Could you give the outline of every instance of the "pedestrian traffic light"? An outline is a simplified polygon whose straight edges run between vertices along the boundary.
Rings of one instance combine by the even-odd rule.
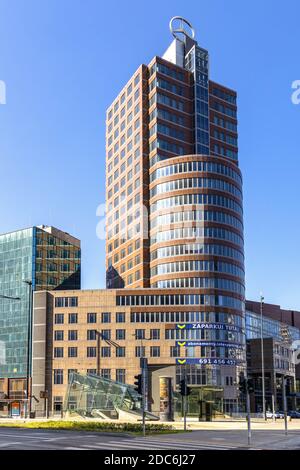
[[[191,393],[191,388],[187,386],[187,384],[185,380],[184,379],[180,381],[180,394],[183,396],[189,396]]]
[[[254,383],[253,379],[248,379],[247,382],[247,389],[249,394],[255,393],[254,392]]]
[[[134,386],[135,391],[139,394],[142,395],[142,376],[143,375],[139,374],[133,377],[137,380],[135,380],[134,384],[135,388]]]

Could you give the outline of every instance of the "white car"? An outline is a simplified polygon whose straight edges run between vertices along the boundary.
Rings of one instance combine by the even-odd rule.
[[[279,411],[278,411],[273,414],[273,412],[269,411],[267,411],[266,414],[266,418],[269,419],[273,419],[273,417],[277,419],[283,419],[284,417],[284,413],[283,413]]]

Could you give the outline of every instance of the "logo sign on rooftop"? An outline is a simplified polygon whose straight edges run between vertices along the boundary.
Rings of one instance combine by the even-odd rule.
[[[170,30],[173,36],[177,39],[181,41],[183,40],[183,35],[185,40],[188,36],[188,38],[193,39],[195,38],[195,32],[190,22],[185,19],[184,18],[179,16],[176,16],[171,19],[170,24]]]

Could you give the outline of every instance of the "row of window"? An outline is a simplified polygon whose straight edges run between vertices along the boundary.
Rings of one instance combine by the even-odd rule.
[[[165,280],[161,280],[150,285],[153,288],[194,288],[217,289],[226,290],[237,293],[244,296],[245,294],[245,287],[241,283],[233,281],[226,279],[210,278],[196,277],[190,277],[186,278],[172,279]]]
[[[231,215],[224,212],[211,211],[197,210],[190,211],[186,210],[187,211],[175,212],[158,216],[152,219],[150,224],[152,229],[158,226],[168,225],[176,223],[185,222],[194,222],[201,223],[207,221],[215,222],[224,224],[229,225],[243,232],[243,225],[241,221],[237,218]]]
[[[115,340],[126,340],[126,329],[115,329]],[[86,330],[86,337],[87,341],[95,341],[99,332],[96,330]],[[160,340],[160,329],[150,329],[150,340]],[[64,341],[64,330],[54,330],[54,341]],[[78,330],[68,330],[68,341],[78,341]],[[101,339],[108,340],[112,340],[111,334],[111,330],[105,329],[106,330],[101,330],[100,335]],[[145,338],[145,329],[135,329],[135,337],[137,340]]]
[[[171,273],[184,272],[214,272],[225,273],[230,275],[239,277],[243,279],[244,277],[244,271],[240,268],[234,264],[224,262],[203,260],[189,260],[187,261],[179,261],[177,262],[160,264],[152,268],[151,269],[151,276],[163,275]]]
[[[109,312],[103,312],[99,314],[93,312],[91,313],[87,313],[86,320],[87,324],[93,324],[97,323],[98,318],[97,318],[100,314],[101,316],[101,322],[104,323],[111,323],[111,313]],[[126,316],[125,312],[116,312],[115,317],[115,322],[118,323],[125,323],[125,320]],[[65,316],[65,314],[60,313],[56,313],[54,318],[55,322],[55,324],[64,324]],[[72,313],[68,314],[68,323],[70,324],[74,324],[78,323],[78,314],[76,313]]]
[[[184,111],[185,107],[183,102],[177,99],[172,98],[159,92],[155,94],[150,98],[149,104],[150,108],[154,103],[162,104],[178,111]]]
[[[197,305],[218,306],[222,306],[242,310],[244,307],[244,303],[237,299],[231,297],[219,295],[189,294],[190,295],[179,294],[177,295],[144,295],[140,296],[136,295],[129,295],[117,296],[116,300],[118,306],[152,306],[175,305]]]
[[[154,197],[156,195],[168,192],[184,189],[189,189],[193,188],[197,189],[202,188],[206,188],[218,190],[228,192],[242,200],[242,193],[240,189],[235,185],[223,180],[211,178],[185,178],[183,179],[174,180],[163,183],[158,184],[150,190],[150,197]]]
[[[224,157],[224,156],[230,158],[234,160],[238,160],[238,152],[237,152],[226,147],[221,146],[217,144],[214,144],[213,149],[214,154]]]
[[[154,124],[150,129],[149,133],[150,137],[159,133],[165,135],[169,137],[175,138],[175,139],[184,141],[185,139],[185,135],[184,131],[181,130],[176,128],[170,127],[161,123],[157,123],[159,124]]]
[[[151,142],[149,146],[150,152],[155,151],[153,150],[160,149],[169,152],[176,155],[184,155],[185,151],[183,147],[172,142],[166,141],[162,139],[156,139]]]
[[[44,265],[43,263],[37,262],[36,263],[36,271],[39,272],[43,272],[41,271],[48,272],[59,272],[57,271],[65,272],[69,272],[74,269],[76,270],[80,265],[79,264],[75,264],[74,268],[73,266],[71,267],[70,263],[63,263],[59,265],[56,263],[49,263],[49,262]]]
[[[234,200],[228,197],[223,196],[214,194],[186,194],[182,195],[174,196],[168,198],[160,199],[154,203],[151,204],[150,209],[151,214],[156,211],[173,207],[188,205],[213,205],[223,207],[234,211],[241,215],[243,214],[243,210],[241,205]]]
[[[100,356],[104,358],[108,358],[112,357],[112,348],[109,346],[105,346],[100,348]],[[86,347],[86,358],[97,358],[97,347]],[[126,347],[115,347],[115,358],[122,358],[126,357]],[[60,358],[64,358],[64,347],[54,347],[53,355],[56,359]],[[160,346],[150,346],[150,357],[160,357]],[[78,347],[68,347],[68,358],[78,358]],[[142,357],[142,352],[141,354],[140,346],[135,347],[135,353],[136,357]]]
[[[180,81],[184,82],[185,75],[182,71],[175,69],[169,67],[164,64],[160,63],[156,63],[151,67],[150,72],[150,78],[156,70],[158,72]]]
[[[159,168],[150,174],[150,183],[157,179],[173,175],[182,173],[197,172],[206,172],[220,174],[229,177],[233,179],[241,185],[242,185],[242,179],[239,173],[228,166],[223,164],[213,162],[193,161],[183,162],[172,165]]]
[[[155,88],[160,88],[167,91],[179,96],[184,96],[184,88],[181,86],[170,82],[170,81],[160,78],[156,78],[150,82],[149,86],[149,90],[150,92]]]
[[[36,253],[36,258],[47,258],[54,259],[52,258],[69,259],[80,259],[81,257],[81,251],[79,250],[71,250],[48,249],[46,250],[37,248]]]
[[[210,227],[191,227],[187,228],[180,228],[169,230],[157,232],[154,236],[151,237],[151,244],[173,240],[191,240],[199,239],[199,241],[203,241],[204,238],[209,238],[216,239],[225,240],[240,246],[243,247],[243,238],[234,232],[222,228]]]
[[[213,101],[211,105],[211,108],[216,111],[226,115],[235,119],[237,118],[237,110],[233,108],[226,106],[216,101]]]
[[[216,115],[213,118],[213,123],[218,126],[233,132],[237,133],[237,124],[233,122]]]
[[[185,126],[185,119],[182,115],[172,113],[164,109],[159,108],[155,108],[150,114],[149,122],[156,118],[163,119],[163,120],[171,122],[181,126]]]
[[[212,87],[211,92],[211,94],[231,104],[236,105],[236,95],[231,94],[221,89],[216,87]]]
[[[229,134],[222,132],[219,131],[215,129],[213,133],[213,137],[218,140],[220,140],[226,143],[236,147],[238,146],[238,141],[237,137],[235,137]]]
[[[165,340],[187,341],[194,340],[198,341],[202,340],[211,341],[226,341],[240,344],[244,344],[245,340],[245,336],[244,333],[234,331],[220,330],[199,329],[197,330],[188,329],[184,330],[174,329],[165,329]]]
[[[201,243],[195,244],[186,244],[163,247],[151,252],[151,260],[159,259],[177,256],[196,255],[202,254],[203,255],[212,255],[228,257],[232,258],[238,261],[243,262],[244,258],[243,254],[239,251],[225,245],[221,245]]]
[[[244,328],[244,319],[242,316],[221,312],[207,312],[199,311],[179,312],[175,312],[135,312],[130,314],[130,323],[178,323],[182,324],[191,323],[205,323],[202,327],[209,326],[209,324],[218,324],[218,323],[226,325],[235,326],[239,328]]]

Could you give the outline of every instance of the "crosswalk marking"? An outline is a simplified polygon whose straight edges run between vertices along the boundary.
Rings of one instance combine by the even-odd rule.
[[[106,442],[89,444],[83,444],[82,447],[88,449],[113,449],[120,450],[125,449],[148,450],[154,450],[165,449],[170,450],[174,449],[183,450],[198,450],[206,448],[210,449],[209,448],[217,450],[228,450],[237,448],[237,446],[230,446],[214,444],[207,444],[202,442],[196,441],[188,441],[182,442],[167,440],[155,440],[144,438],[134,438],[136,439],[111,440]]]
[[[8,447],[13,445],[17,445],[22,443],[20,442],[9,442],[7,443],[1,443],[0,446],[1,448]]]
[[[207,446],[211,445],[214,447],[216,446],[214,445],[218,445],[218,447],[227,448],[236,448],[236,446],[221,444],[208,444],[199,440],[198,441],[194,440],[188,440],[174,441],[170,439],[168,440],[164,439],[164,440],[159,439],[139,438],[135,438],[131,441],[138,443],[139,442],[144,443],[159,444],[163,443],[168,445],[175,446],[178,448],[181,448],[177,446],[187,446],[191,445],[198,446],[203,446],[203,445]],[[112,442],[119,442],[117,441],[109,441]],[[123,441],[118,441],[121,442],[125,442]]]
[[[116,443],[110,442],[112,443],[105,443],[97,445],[84,445],[82,446],[86,448],[97,449],[110,449],[110,448],[118,450],[126,449],[145,450],[162,450],[164,449],[171,450],[175,448],[178,449],[178,446],[175,447],[168,444],[162,444],[158,445],[158,444],[154,445],[148,444],[137,444],[133,442],[120,444],[121,443]],[[196,450],[200,448],[199,446],[188,446],[186,447],[180,449],[182,450]]]

